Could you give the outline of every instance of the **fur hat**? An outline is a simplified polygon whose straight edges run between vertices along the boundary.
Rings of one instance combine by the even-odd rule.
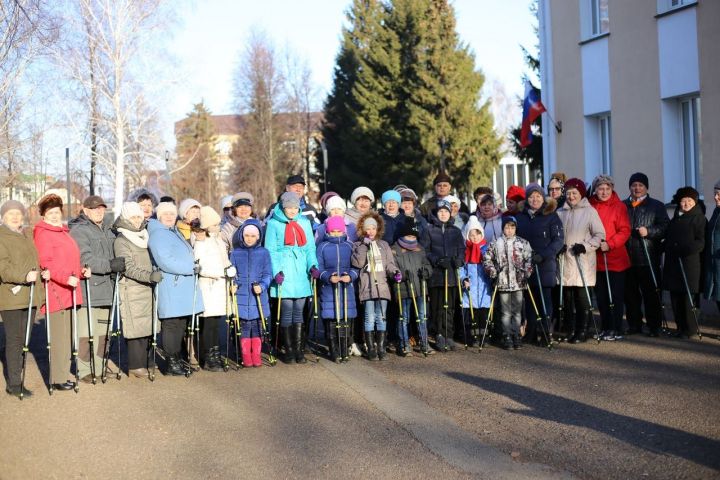
[[[571,178],[564,183],[564,187],[566,192],[570,189],[577,189],[582,197],[585,197],[587,193],[587,188],[585,184],[581,179],[577,178]]]
[[[375,238],[380,240],[384,234],[384,223],[382,217],[376,212],[372,211],[362,215],[358,221],[357,226],[357,237],[361,239],[367,236],[367,232],[365,226],[366,220],[373,220],[377,225],[377,232]]]
[[[638,182],[643,183],[641,184],[645,185],[646,189],[649,189],[649,180],[647,175],[638,171],[630,176],[628,186],[632,186],[633,183]]]
[[[593,193],[597,188],[597,187],[603,184],[607,184],[614,189],[614,181],[612,177],[608,175],[601,174],[595,177],[592,182],[592,187]]]
[[[145,188],[137,188],[128,194],[127,201],[130,202],[134,202],[138,203],[145,199],[149,199],[154,207],[158,207],[157,206],[159,202],[157,196],[149,190]]]
[[[186,218],[187,213],[190,209],[194,207],[201,208],[202,206],[197,200],[190,198],[182,200],[178,208],[178,213],[181,218]]]
[[[525,199],[525,190],[521,187],[517,185],[511,185],[508,189],[506,194],[506,198],[513,201],[518,202]]]
[[[350,201],[354,205],[359,197],[365,196],[370,199],[371,203],[375,203],[375,197],[372,191],[367,187],[362,186],[354,189],[351,195]]]
[[[220,216],[212,207],[208,206],[203,206],[200,210],[200,225],[202,229],[208,229],[219,225],[221,220]]]
[[[433,186],[437,185],[439,183],[444,182],[452,184],[452,180],[449,176],[445,171],[440,171],[435,177],[433,181]]]
[[[0,218],[4,217],[6,213],[12,210],[18,210],[22,213],[23,217],[26,216],[26,210],[23,204],[16,200],[8,200],[0,206]]]
[[[58,195],[54,194],[48,194],[41,198],[38,202],[38,209],[41,216],[44,216],[47,211],[58,206],[61,210],[63,206],[63,201]]]
[[[673,197],[672,202],[674,204],[679,205],[680,201],[684,198],[691,198],[697,203],[699,198],[699,194],[697,190],[690,186],[686,186],[678,189]]]

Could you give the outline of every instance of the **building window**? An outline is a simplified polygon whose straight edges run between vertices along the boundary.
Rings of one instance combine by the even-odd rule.
[[[696,4],[698,0],[657,0],[657,9],[658,13],[662,13],[691,4]]]
[[[691,97],[680,100],[680,120],[682,139],[682,149],[683,163],[685,175],[685,184],[697,188],[700,186],[700,179],[702,175],[700,157],[700,150],[699,146],[700,136],[700,101],[699,97]]]
[[[610,115],[607,115],[598,117],[598,125],[600,153],[601,167],[602,173],[612,176],[612,146],[611,123],[611,119]]]
[[[590,0],[591,28],[591,32],[592,36],[600,35],[609,32],[608,0]]]

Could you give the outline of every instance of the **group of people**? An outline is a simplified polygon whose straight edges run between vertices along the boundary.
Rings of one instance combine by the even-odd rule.
[[[33,228],[26,227],[26,207],[13,199],[0,206],[0,311],[6,334],[7,393],[22,397],[32,393],[23,386],[29,327],[37,311],[46,318],[50,391],[78,389],[79,382],[95,382],[99,367],[106,374],[110,327],[117,322],[126,342],[128,375],[139,377],[153,376],[156,346],[160,348],[166,375],[190,375],[194,360],[207,371],[221,371],[228,366],[230,347],[221,355],[221,325],[232,328],[243,367],[261,367],[262,353],[279,354],[285,363],[304,363],[310,319],[320,322],[330,359],[339,363],[361,354],[370,360],[385,359],[390,350],[401,356],[456,350],[458,341],[474,347],[489,337],[504,349],[521,349],[523,342],[550,346],[556,338],[573,343],[584,342],[592,332],[594,291],[602,325],[594,329],[598,340],[613,341],[640,331],[656,337],[663,327],[662,290],[669,290],[677,336],[687,338],[699,329],[695,317],[701,291],[720,305],[720,181],[714,186],[715,209],[708,225],[700,195],[693,187],[679,188],[674,197],[675,213],[670,219],[665,204],[649,196],[649,178],[640,172],[629,177],[629,195],[622,201],[612,177],[600,174],[588,186],[580,179],[554,173],[545,191],[538,183],[509,187],[504,200],[488,186],[474,191],[475,212],[452,194],[452,179],[443,172],[434,177],[434,194],[423,203],[413,189],[400,185],[381,194],[379,207],[373,191],[362,186],[353,190],[348,202],[332,191],[320,197],[320,212],[307,201],[303,176],[289,176],[284,194],[259,217],[253,194],[244,191],[221,198],[220,211],[191,199],[158,198],[145,189],[136,190],[113,216],[100,196],[85,198],[80,215],[63,224],[62,198],[50,193],[36,203],[41,219]],[[202,345],[183,341],[198,332]]]

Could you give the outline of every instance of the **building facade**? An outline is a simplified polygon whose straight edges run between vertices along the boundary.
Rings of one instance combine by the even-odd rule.
[[[547,114],[543,116],[545,179],[552,171],[559,171],[591,181],[597,174],[606,173],[614,177],[621,196],[626,192],[627,180],[632,173],[640,171],[649,175],[651,195],[668,203],[677,188],[687,185],[694,186],[704,197],[711,197],[713,184],[720,178],[720,116],[716,112],[720,111],[720,0],[539,0],[540,51],[543,102],[555,121],[562,126],[558,133]]]

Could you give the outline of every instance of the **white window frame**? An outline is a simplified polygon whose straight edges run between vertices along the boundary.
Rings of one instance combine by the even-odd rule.
[[[686,5],[697,4],[697,0],[657,0],[657,13],[659,14],[667,12],[686,6]]]
[[[700,116],[701,112],[699,96],[692,96],[679,99],[679,122],[681,138],[681,152],[683,165],[685,176],[685,184],[693,187],[697,189],[701,186],[702,170],[702,165],[700,147],[700,139],[701,129]]]
[[[609,32],[609,0],[589,0],[590,4],[589,6],[590,14],[589,18],[590,20],[590,31],[591,37],[602,35]],[[602,17],[603,3],[608,20],[603,31],[603,22]]]
[[[612,130],[611,115],[609,114],[597,116],[600,152],[600,162],[603,173],[610,176],[613,174],[612,167]]]

